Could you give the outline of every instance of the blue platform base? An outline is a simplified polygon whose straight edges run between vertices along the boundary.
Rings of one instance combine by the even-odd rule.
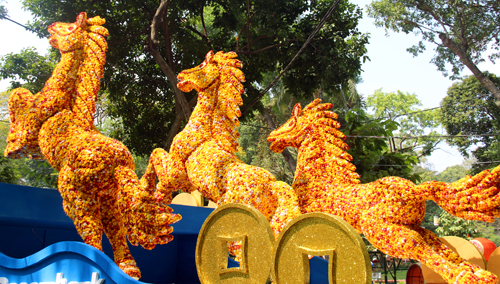
[[[81,242],[72,222],[62,210],[62,199],[57,190],[13,185],[0,183],[0,284],[18,283],[51,282],[55,284],[86,282],[93,284],[101,284],[99,279],[105,279],[105,284],[116,283],[125,284],[130,283],[183,284],[200,283],[197,275],[195,263],[195,252],[198,233],[204,221],[214,209],[176,205],[171,205],[175,213],[181,214],[183,219],[174,225],[174,240],[166,245],[161,245],[152,250],[146,250],[140,247],[129,246],[142,274],[141,282],[134,280],[124,273],[114,264],[111,246],[105,236],[103,242],[103,253]],[[310,260],[311,268],[311,284],[328,283],[327,267],[328,263],[324,260],[316,257]],[[236,262],[229,260],[229,267],[238,266]]]

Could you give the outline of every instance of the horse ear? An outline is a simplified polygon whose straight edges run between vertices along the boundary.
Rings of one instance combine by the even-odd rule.
[[[212,60],[214,56],[214,54],[212,50],[211,50],[206,54],[204,62],[201,65],[201,67],[203,67],[207,64],[211,63]]]
[[[296,117],[299,116],[300,116],[302,108],[301,110],[301,106],[300,103],[297,103],[294,107],[292,111],[292,115]]]
[[[76,19],[76,23],[79,27],[83,27],[86,24],[87,16],[86,12],[83,12],[79,14]]]

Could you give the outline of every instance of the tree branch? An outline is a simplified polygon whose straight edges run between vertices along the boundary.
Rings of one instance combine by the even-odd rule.
[[[157,9],[152,21],[151,26],[151,39],[154,45],[159,45],[159,42],[157,38],[157,30],[163,15],[164,11],[168,8],[169,0],[162,0],[158,8]]]
[[[204,4],[202,8],[201,6],[201,23],[203,26],[203,32],[205,35],[205,37],[210,44],[210,38],[208,38],[207,28],[205,26],[205,17],[202,15],[205,13],[204,9],[205,11],[205,6]]]
[[[213,50],[211,42],[209,38],[205,35],[200,32],[194,28],[190,26],[183,27],[195,33],[203,39],[205,39],[205,41],[207,45],[210,49],[211,50]]]
[[[414,26],[415,28],[419,29],[423,36],[423,38],[439,46],[443,46],[441,44],[430,38],[428,38],[426,37],[424,29],[425,29],[433,33],[439,34],[440,32],[419,24],[413,21],[406,19],[401,20],[403,21]]]
[[[247,23],[242,27],[238,33],[236,46],[236,50],[239,50],[239,40],[242,32],[249,23],[249,21],[256,13],[257,12],[253,12],[251,16],[250,16],[248,20],[247,18]]]
[[[500,91],[494,83],[478,69],[478,68],[470,59],[465,50],[464,50],[457,44],[453,41],[445,34],[441,33],[439,36],[445,47],[451,49],[454,53],[458,55],[462,63],[467,66],[478,80],[492,93],[495,98],[495,102],[500,108]]]
[[[281,44],[277,44],[269,46],[268,46],[259,50],[251,51],[246,51],[240,50],[234,51],[238,54],[249,55],[259,53],[264,51],[270,49],[287,44],[285,43],[279,43]],[[287,42],[295,41],[299,41],[297,40],[290,40]]]
[[[163,14],[166,10],[168,0],[162,0],[158,8],[152,21],[151,28],[151,33],[150,37],[146,51],[150,53],[155,61],[159,66],[163,73],[166,75],[172,86],[175,96],[176,103],[180,105],[183,114],[186,119],[189,119],[191,115],[191,112],[184,93],[177,88],[177,78],[172,68],[174,66],[169,66],[157,49],[157,45],[153,39],[157,36],[156,35],[160,20],[163,16]]]
[[[418,4],[416,5],[417,9],[419,9],[425,12],[428,12],[442,27],[444,31],[444,32],[448,34],[448,32],[446,28],[446,24],[442,22],[440,17],[436,14],[434,10],[421,0],[416,0]],[[420,5],[420,9],[419,7]]]

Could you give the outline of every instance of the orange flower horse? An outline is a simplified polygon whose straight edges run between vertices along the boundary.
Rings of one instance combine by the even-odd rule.
[[[87,19],[86,13],[81,13],[74,24],[56,23],[49,27],[51,45],[60,50],[62,56],[60,62],[40,93],[33,95],[27,90],[21,88],[15,89],[9,98],[9,108],[11,125],[5,156],[12,158],[28,157],[35,158],[46,158],[52,166],[59,171],[58,189],[63,199],[63,209],[74,222],[77,230],[84,242],[102,250],[102,233],[105,232],[113,248],[115,261],[124,272],[135,278],[140,278],[140,272],[127,246],[127,237],[134,246],[139,244],[150,250],[157,244],[164,244],[172,239],[170,224],[179,220],[180,216],[172,214],[169,207],[158,202],[153,196],[154,186],[148,187],[144,180],[141,184],[134,172],[134,161],[128,149],[120,142],[102,135],[93,125],[93,116],[104,65],[107,46],[104,36],[108,36],[108,32],[103,26],[104,20],[99,17]]]
[[[329,110],[332,104],[320,104],[321,100],[316,100],[302,110],[300,104],[295,105],[291,118],[282,126],[271,133],[268,138],[272,151],[281,152],[286,147],[298,147],[298,159],[293,186],[299,196],[299,202],[303,213],[312,212],[325,212],[341,217],[353,226],[360,234],[364,234],[371,243],[381,251],[395,257],[416,259],[436,271],[449,283],[469,284],[474,283],[497,283],[497,277],[493,274],[465,261],[439,241],[436,235],[420,226],[425,214],[425,200],[433,200],[446,211],[456,216],[472,220],[491,221],[500,216],[500,198],[498,185],[500,181],[500,166],[491,171],[485,171],[473,177],[468,176],[454,183],[428,182],[417,186],[408,180],[397,177],[386,177],[367,184],[359,184],[359,175],[355,173],[355,166],[350,163],[352,157],[345,151],[349,148],[343,140],[346,136],[337,129],[341,126],[336,120],[337,115]]]
[[[286,183],[278,181],[268,170],[245,164],[235,156],[238,133],[236,127],[240,125],[238,118],[241,114],[238,106],[242,104],[241,94],[245,91],[241,83],[244,79],[241,61],[237,60],[234,52],[225,53],[219,52],[215,54],[210,50],[203,62],[198,66],[181,72],[178,76],[180,89],[185,92],[193,90],[198,91],[198,102],[185,128],[175,137],[169,153],[162,149],[154,149],[146,174],[151,178],[147,181],[153,186],[157,174],[159,180],[157,191],[158,198],[168,203],[171,199],[171,192],[180,189],[189,192],[197,188],[207,198],[219,205],[230,203],[241,203],[253,206],[268,218],[276,236],[289,221],[300,215],[297,197],[294,190]]]

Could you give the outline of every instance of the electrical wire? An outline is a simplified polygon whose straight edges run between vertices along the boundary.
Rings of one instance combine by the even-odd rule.
[[[496,136],[500,136],[500,133],[493,133],[489,134],[482,134],[460,135],[431,135],[409,136],[364,136],[350,135],[346,135],[346,137],[353,138],[362,138],[383,139],[410,139],[431,138],[458,138],[479,137],[485,137]]]
[[[37,34],[38,36],[38,32],[32,29],[17,22],[5,16],[1,17],[0,18],[1,19],[5,19],[14,23],[22,27],[27,30]]]

